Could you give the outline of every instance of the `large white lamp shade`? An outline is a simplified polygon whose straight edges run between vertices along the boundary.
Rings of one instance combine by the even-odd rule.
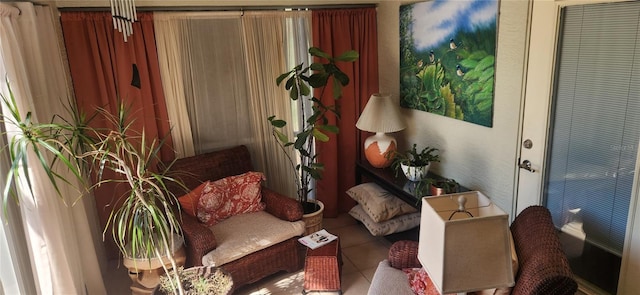
[[[391,163],[391,159],[387,155],[397,150],[397,144],[396,139],[385,133],[395,132],[403,130],[406,126],[397,106],[395,102],[391,100],[391,95],[376,93],[371,96],[357,122],[356,127],[361,130],[375,133],[375,135],[368,137],[365,141],[364,145],[366,158],[373,167],[380,168],[388,167]]]
[[[509,287],[514,285],[514,280],[512,268],[510,235],[508,223],[508,215],[481,193],[477,191],[444,195],[436,197],[426,197],[422,199],[422,204],[418,258],[436,287],[441,294],[468,292],[501,287]]]

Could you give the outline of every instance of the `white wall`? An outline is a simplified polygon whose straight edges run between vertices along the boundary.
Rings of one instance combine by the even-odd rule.
[[[432,171],[442,176],[455,179],[468,188],[481,191],[507,212],[511,212],[515,204],[514,188],[518,147],[518,140],[525,67],[526,62],[525,55],[527,47],[527,27],[529,12],[529,1],[501,0],[500,5],[498,28],[498,38],[493,126],[489,128],[434,114],[402,108],[402,112],[406,117],[409,128],[396,134],[401,150],[409,148],[415,142],[419,148],[427,145],[439,148],[442,161],[431,166]],[[381,1],[378,8],[379,61],[380,75],[380,91],[390,93],[394,99],[399,100],[399,11],[400,1]]]

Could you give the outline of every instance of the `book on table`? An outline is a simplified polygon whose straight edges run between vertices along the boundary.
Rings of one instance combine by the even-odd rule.
[[[336,239],[338,237],[328,232],[324,229],[321,230],[302,237],[297,240],[302,244],[312,249],[315,249],[327,244]]]

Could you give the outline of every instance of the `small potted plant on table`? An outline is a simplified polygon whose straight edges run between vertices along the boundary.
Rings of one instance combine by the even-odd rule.
[[[448,194],[455,193],[459,192],[460,187],[458,182],[453,179],[444,178],[442,179],[429,179],[430,187],[430,191],[432,196],[438,196],[444,194]]]
[[[416,144],[413,144],[412,148],[403,152],[395,152],[391,154],[392,160],[391,166],[397,174],[402,170],[407,179],[411,181],[420,181],[426,177],[430,167],[431,162],[439,162],[440,158],[437,153],[439,149],[427,146],[418,152]]]

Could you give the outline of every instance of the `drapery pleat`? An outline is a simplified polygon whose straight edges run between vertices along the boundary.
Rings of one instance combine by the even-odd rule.
[[[338,55],[347,50],[356,50],[361,57],[354,63],[339,63],[339,67],[351,78],[349,85],[343,89],[343,95],[339,102],[341,113],[341,118],[337,123],[340,129],[340,134],[332,135],[328,143],[317,142],[319,161],[325,164],[323,179],[317,184],[317,198],[325,204],[325,216],[334,217],[340,212],[345,212],[355,205],[354,201],[347,196],[345,192],[355,184],[355,159],[360,158],[362,142],[359,138],[355,124],[367,101],[371,94],[378,92],[378,51],[376,9],[372,8],[359,8],[355,9],[339,9],[313,10],[312,17],[313,45],[334,56]],[[334,99],[330,91],[326,91],[321,99],[326,104],[333,104]],[[316,95],[320,95],[317,89]]]
[[[276,85],[275,78],[299,62],[299,58],[287,62],[287,57],[302,56],[308,59],[307,48],[310,23],[310,12],[301,12],[270,11],[266,12],[247,12],[243,14],[236,12],[155,12],[154,17],[161,68],[166,68],[162,73],[166,92],[176,96],[168,100],[168,105],[174,104],[185,106],[185,117],[170,111],[171,122],[180,122],[179,130],[184,134],[191,131],[195,154],[240,144],[248,145],[255,169],[264,172],[267,178],[265,185],[274,190],[292,197],[296,196],[295,177],[289,162],[271,134],[271,126],[267,120],[271,114],[292,123],[292,104],[285,89]],[[304,46],[303,54],[287,54],[289,48]],[[298,45],[298,41],[293,41],[285,35],[297,40],[304,40],[303,45]],[[181,138],[186,142],[187,136],[174,136],[174,140]],[[294,27],[299,28],[298,32],[285,32]],[[293,138],[293,131],[289,129],[289,135]]]
[[[57,195],[46,174],[40,167],[38,158],[32,152],[29,156],[29,176],[33,185],[33,192],[19,192],[21,215],[31,260],[34,280],[28,279],[24,268],[20,269],[19,257],[11,257],[9,261],[2,261],[3,272],[12,267],[23,285],[17,293],[32,294],[106,294],[100,270],[101,244],[94,244],[94,238],[100,237],[99,232],[92,232],[96,206],[87,206],[91,201],[90,197],[78,199],[78,191],[73,188],[75,178],[70,171],[61,168],[56,172],[70,181],[70,185],[60,184],[61,197]],[[10,82],[19,110],[23,115],[31,111],[33,120],[42,123],[49,123],[54,114],[65,114],[63,106],[66,99],[72,96],[62,52],[61,42],[58,38],[60,29],[56,18],[57,10],[48,6],[39,6],[25,2],[11,4],[19,7],[19,13],[1,3],[0,10],[0,73]],[[4,154],[0,165],[1,175],[7,175],[8,164]],[[3,292],[16,293],[10,283],[3,280]],[[25,249],[14,249],[12,254],[23,255]],[[6,85],[2,85],[3,94],[8,95]],[[16,127],[6,124],[7,132]],[[18,223],[3,219],[14,226]],[[19,247],[17,243],[9,247]]]
[[[154,25],[162,82],[166,100],[168,115],[171,125],[171,133],[177,159],[195,155],[195,150],[191,128],[187,108],[185,101],[185,75],[183,72],[185,58],[186,51],[184,46],[188,44],[188,38],[185,33],[188,27],[188,20],[172,17],[170,13],[156,13],[154,16]]]
[[[256,165],[262,168],[267,176],[267,185],[274,190],[291,197],[297,196],[296,177],[293,168],[282,149],[278,145],[276,140],[272,135],[272,127],[267,118],[272,115],[290,122],[284,132],[288,133],[289,138],[293,138],[292,104],[288,94],[284,87],[275,85],[276,77],[294,67],[292,64],[287,64],[286,57],[292,57],[296,55],[285,55],[286,47],[299,47],[284,39],[288,21],[292,24],[306,24],[306,32],[301,32],[302,38],[307,39],[310,19],[310,12],[247,12],[243,18],[244,41],[246,53],[246,66],[248,70],[249,103],[251,112],[250,120],[255,140],[252,144]],[[297,156],[292,152],[290,155],[294,160]],[[291,33],[289,36],[298,37]],[[292,63],[301,62],[296,60]]]
[[[119,99],[131,108],[129,118],[133,119],[132,129],[140,132],[144,131],[149,145],[153,139],[167,139],[160,151],[162,161],[170,161],[175,157],[170,136],[170,130],[160,74],[154,32],[152,13],[138,12],[138,22],[133,23],[133,34],[125,43],[121,33],[114,30],[111,14],[107,12],[61,12],[61,21],[77,103],[80,109],[89,114],[95,113],[96,108],[103,108],[115,115]],[[98,188],[95,193],[101,225],[105,225],[111,211],[118,207],[125,188],[109,183]],[[118,251],[109,234],[105,236],[109,257],[117,257]],[[111,125],[105,120],[92,122],[94,127],[107,128]],[[132,87],[132,80],[140,80],[140,88]]]
[[[177,48],[173,55],[163,54],[159,56],[163,68],[174,67],[170,72],[162,71],[163,81],[171,81],[164,85],[166,89],[176,88],[169,93],[177,96],[169,100],[181,103],[186,112],[186,117],[179,117],[173,112],[169,115],[173,125],[180,124],[180,131],[187,135],[187,127],[190,129],[194,153],[199,154],[237,145],[250,143],[252,139],[248,119],[248,102],[246,80],[246,72],[242,39],[241,12],[156,12],[154,16],[158,41],[165,45],[169,42],[179,41],[181,43],[168,45]],[[186,156],[178,154],[178,158]],[[183,141],[187,141],[186,136]]]

